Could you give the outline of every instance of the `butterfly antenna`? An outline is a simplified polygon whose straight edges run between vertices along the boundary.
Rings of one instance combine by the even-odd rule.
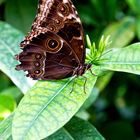
[[[89,70],[92,75],[94,76],[98,76],[98,75],[94,73],[91,69],[91,67]]]

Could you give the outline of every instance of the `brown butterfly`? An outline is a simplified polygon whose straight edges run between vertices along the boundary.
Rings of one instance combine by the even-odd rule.
[[[48,80],[61,79],[69,77],[76,75],[78,76],[84,74],[86,70],[92,66],[89,64],[85,64],[85,51],[83,31],[82,25],[80,19],[76,10],[73,4],[70,0],[39,0],[38,12],[34,22],[33,23],[31,32],[26,36],[24,40],[20,45],[23,51],[15,58],[22,63],[16,66],[16,70],[21,70],[28,71],[27,76],[37,80],[43,79],[44,80]]]

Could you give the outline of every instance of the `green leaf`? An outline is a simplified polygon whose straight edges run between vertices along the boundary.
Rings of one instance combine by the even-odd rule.
[[[32,85],[33,84],[31,80],[25,77],[25,73],[23,72],[19,72],[15,70],[15,67],[18,63],[14,58],[15,55],[19,53],[20,49],[19,48],[19,44],[23,37],[23,33],[22,35],[20,32],[13,28],[9,25],[3,22],[0,22],[0,52],[3,52],[1,53],[0,54],[0,70],[2,70],[6,75],[10,77],[10,78],[20,89],[23,93],[27,93],[26,92]]]
[[[132,40],[135,36],[135,20],[132,18],[128,17],[126,18],[125,18],[119,22],[113,23],[108,26],[104,31],[103,34],[106,36],[110,35],[110,41],[112,42],[110,46],[110,47],[114,48],[123,47],[127,45],[128,45],[129,42],[132,41]]]
[[[73,138],[65,128],[64,127],[60,129],[52,135],[47,138],[43,139],[44,140],[75,140]]]
[[[77,117],[73,117],[64,127],[60,129],[52,135],[47,138],[43,139],[46,140],[91,140],[89,139],[94,140],[104,140],[104,139],[101,135],[96,129],[93,125],[88,122]]]
[[[0,4],[1,4],[6,0],[0,0]]]
[[[91,64],[99,65],[100,63],[100,59],[105,49],[110,44],[109,40],[110,36],[107,36],[106,39],[103,35],[101,38],[97,47],[95,43],[94,44],[94,41],[92,45],[89,37],[88,35],[86,36],[87,44],[90,50],[86,49],[88,50],[86,57],[86,61]]]
[[[80,118],[84,120],[88,120],[90,117],[90,115],[88,111],[84,110],[83,111],[81,107],[80,109],[75,115],[75,116]]]
[[[4,90],[0,93],[2,95],[4,95],[14,98],[17,102],[18,103],[23,95],[21,92],[17,87],[13,86],[11,87],[10,87]]]
[[[25,33],[27,33],[28,32],[30,28],[36,13],[37,5],[37,0],[8,0],[6,3],[6,9],[5,14],[6,12],[5,18],[6,16],[6,21],[18,29],[19,29]]]
[[[126,0],[126,1],[130,7],[135,13],[140,14],[140,8],[139,10],[140,6],[140,1],[138,0]]]
[[[12,136],[11,136],[7,139],[5,140],[13,140]]]
[[[103,69],[115,71],[127,72],[135,74],[140,74],[140,43],[136,43],[134,44],[133,44],[127,47],[123,48],[121,48],[113,49],[103,55],[101,59],[105,60],[103,62],[102,60],[101,69]]]
[[[0,95],[0,105],[1,105],[10,110],[11,111],[13,111],[15,109],[16,105],[16,104],[15,100],[11,97],[4,95]]]
[[[89,71],[87,71],[85,75],[76,78],[72,77],[73,78],[68,79],[53,81],[39,81],[24,97],[18,107],[15,113],[15,115],[13,121],[13,136],[14,140],[25,139],[42,139],[50,135],[56,131],[61,127],[67,122],[69,121],[72,116],[76,113],[85,101],[89,96],[91,92],[97,78]],[[84,91],[84,86],[85,88],[86,94]]]
[[[140,40],[140,18],[137,18],[136,21],[136,31],[138,39]]]
[[[11,84],[9,79],[6,75],[1,72],[0,73],[0,92],[9,87],[10,83]]]
[[[102,75],[98,77],[98,79],[95,85],[95,86],[99,91],[97,92],[100,92],[107,86],[111,79],[114,73],[112,72],[105,72],[107,73],[102,73]]]
[[[94,126],[93,126],[88,122],[76,117],[72,118],[65,127],[68,132],[70,133],[74,140],[105,140],[101,135],[96,129]]]
[[[90,95],[86,101],[84,103],[81,108],[82,110],[86,109],[92,105],[90,104],[93,104],[97,98],[99,94],[99,90],[98,89],[94,87],[92,90],[91,94]]]
[[[5,95],[1,95],[0,93],[0,120],[2,120],[8,117],[15,109],[17,105],[14,99],[11,97]]]
[[[10,116],[0,123],[0,140],[7,140],[7,138],[9,138],[11,134],[12,128],[12,124],[13,114],[10,115]]]
[[[1,121],[8,117],[11,113],[11,111],[7,108],[2,105],[0,105],[0,121]]]

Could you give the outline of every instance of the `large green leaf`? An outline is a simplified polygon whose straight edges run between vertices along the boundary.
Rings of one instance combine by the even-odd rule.
[[[127,43],[130,43],[135,36],[135,20],[132,18],[129,17],[125,18],[119,22],[116,22],[111,24],[104,30],[103,34],[106,36],[110,35],[110,39],[112,43],[111,43],[110,47],[114,48],[123,47],[127,45],[129,44]]]
[[[9,138],[11,134],[12,127],[12,123],[13,115],[12,113],[10,116],[0,123],[0,140],[7,140],[7,138]]]
[[[95,127],[88,122],[76,117],[72,118],[65,127],[66,129],[70,134],[73,138],[75,140],[97,140],[95,139],[100,140],[104,140],[104,139],[100,134]]]
[[[104,60],[101,64],[101,68],[104,69],[115,71],[127,72],[135,74],[140,74],[140,43],[136,43],[134,44],[133,44],[127,47],[123,48],[112,49],[112,50],[102,56],[103,61]]]
[[[5,18],[6,16],[6,21],[16,28],[21,30],[22,31],[26,33],[30,29],[31,25],[36,13],[37,5],[37,0],[8,0],[6,3],[6,7],[5,11],[6,15]]]
[[[61,129],[60,129],[56,132],[50,136],[42,140],[75,140],[73,138],[66,129],[62,127]]]
[[[9,25],[3,22],[0,22],[0,55],[0,70],[2,70],[5,74],[9,76],[14,83],[19,87],[22,92],[26,93],[27,90],[31,87],[32,83],[32,81],[30,79],[26,78],[24,73],[23,72],[19,72],[15,70],[15,67],[18,63],[14,58],[15,55],[19,53],[20,50],[18,46],[19,46],[19,42],[22,40],[23,36],[20,32],[13,28]]]
[[[56,81],[43,81],[37,82],[37,83],[24,97],[18,107],[15,113],[15,115],[13,121],[13,136],[14,140],[18,140],[22,139],[27,140],[41,139],[46,137],[50,135],[60,128],[61,127],[67,122],[69,121],[72,116],[76,113],[85,101],[89,96],[91,92],[97,78],[97,77],[93,75],[90,71],[87,71],[85,75],[80,77],[67,79]]]
[[[97,98],[99,94],[99,92],[98,88],[95,88],[95,86],[92,90],[91,94],[90,95],[86,101],[84,103],[81,108],[81,110],[84,110],[91,106]]]
[[[93,125],[86,121],[76,117],[73,117],[65,126],[57,131],[57,132],[45,139],[43,140],[91,140],[89,139],[94,140],[104,140],[104,139],[96,129]]]

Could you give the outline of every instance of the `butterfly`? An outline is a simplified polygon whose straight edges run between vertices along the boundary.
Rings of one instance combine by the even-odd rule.
[[[75,75],[80,76],[84,74],[86,70],[90,69],[91,65],[85,63],[85,52],[84,37],[82,24],[77,12],[71,0],[39,0],[39,3],[37,15],[32,25],[31,31],[20,44],[21,49],[24,50],[20,54],[16,55],[16,59],[21,63],[16,66],[16,70],[20,70],[27,71],[27,76],[33,79],[38,80],[55,80],[67,78]]]

